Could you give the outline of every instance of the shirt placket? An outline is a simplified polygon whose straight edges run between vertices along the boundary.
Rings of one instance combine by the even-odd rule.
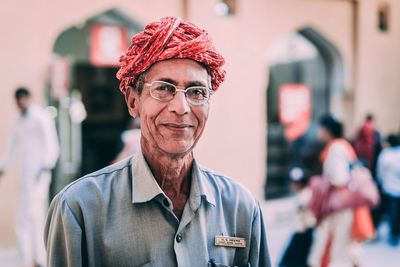
[[[193,199],[187,202],[177,231],[175,236],[174,245],[174,249],[176,257],[177,262],[177,266],[193,266],[193,263],[199,261],[199,259],[196,259],[196,251],[195,253],[196,248],[192,246],[193,242],[189,239],[194,237],[189,235],[187,230],[187,226],[192,222],[194,218],[196,213],[200,207],[201,201],[200,197],[197,197],[194,201],[195,204],[193,206]],[[203,237],[199,236],[196,238],[200,239]]]

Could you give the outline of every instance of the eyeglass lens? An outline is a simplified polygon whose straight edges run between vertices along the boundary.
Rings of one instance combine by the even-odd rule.
[[[155,81],[150,84],[150,90],[152,97],[156,98],[156,99],[164,102],[171,101],[174,97],[177,91],[181,91],[174,85],[166,82],[160,81]],[[193,86],[185,89],[185,95],[187,100],[190,104],[199,105],[203,104],[208,101],[210,93],[208,87],[198,86]]]

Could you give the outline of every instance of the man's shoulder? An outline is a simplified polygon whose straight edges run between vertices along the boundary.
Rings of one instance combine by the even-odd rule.
[[[392,153],[400,153],[400,146],[394,146],[396,147],[392,147],[391,150],[392,151],[394,152]]]
[[[33,116],[37,116],[50,115],[49,111],[45,108],[36,104],[33,104],[29,107],[28,112]]]
[[[391,147],[384,149],[383,154],[384,155],[389,158],[396,158],[396,159],[400,157],[400,146],[396,146],[398,147]]]
[[[52,114],[51,114],[49,110],[41,106],[34,104],[32,104],[29,108],[29,117],[32,119],[37,120],[42,122],[45,121],[49,121],[53,120]]]
[[[251,207],[258,207],[258,202],[254,196],[250,191],[237,181],[230,177],[217,172],[203,166],[198,166],[203,175],[207,178],[207,182],[210,184],[213,189],[213,191],[217,198],[224,202],[234,202],[241,205],[245,205],[250,208]]]
[[[396,155],[400,153],[400,147],[389,147],[385,148],[381,151],[380,156],[381,157],[391,157],[392,155]]]
[[[72,182],[63,188],[57,195],[60,200],[66,201],[69,205],[73,205],[79,203],[81,204],[87,201],[93,200],[93,198],[102,198],[110,194],[114,187],[129,183],[128,179],[131,165],[131,157],[128,158],[94,172],[86,175]]]

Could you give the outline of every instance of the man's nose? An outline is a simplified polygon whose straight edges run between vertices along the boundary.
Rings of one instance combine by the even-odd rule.
[[[177,92],[172,100],[170,101],[169,106],[169,111],[177,113],[178,115],[182,115],[186,114],[190,112],[190,108],[189,104],[186,99],[185,93],[183,92]]]

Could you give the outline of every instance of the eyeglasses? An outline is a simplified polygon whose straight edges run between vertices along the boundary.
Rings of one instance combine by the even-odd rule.
[[[191,105],[197,106],[207,104],[212,93],[212,92],[208,87],[204,86],[192,86],[185,89],[180,89],[175,85],[168,82],[162,81],[154,81],[150,83],[145,83],[146,86],[149,86],[150,94],[153,98],[162,102],[167,102],[171,101],[178,92],[184,92],[187,102]]]

